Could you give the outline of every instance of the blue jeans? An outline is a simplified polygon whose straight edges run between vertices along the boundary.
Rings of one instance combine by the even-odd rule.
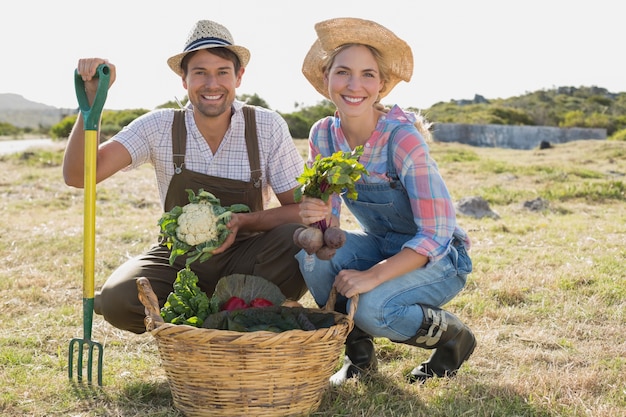
[[[455,238],[448,254],[435,263],[395,278],[380,285],[366,293],[360,294],[354,320],[356,326],[375,337],[385,337],[393,341],[401,342],[415,336],[421,325],[424,317],[420,304],[439,307],[447,303],[462,290],[466,283],[467,275],[472,271],[472,263],[463,244]],[[347,239],[343,247],[339,249],[331,260],[323,261],[318,259],[313,255],[309,257],[303,249],[296,256],[308,288],[318,305],[325,305],[337,274],[342,269],[366,270],[382,260],[390,257],[394,253],[385,253],[385,248],[399,248],[407,236],[389,234],[383,238],[359,231],[346,231]],[[345,297],[338,295],[337,304],[345,301]]]

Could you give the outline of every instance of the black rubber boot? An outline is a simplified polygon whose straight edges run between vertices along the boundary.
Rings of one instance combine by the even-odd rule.
[[[470,329],[465,325],[453,314],[436,307],[421,305],[424,315],[424,320],[416,336],[402,343],[427,349],[435,349],[429,359],[412,370],[408,377],[409,382],[422,382],[434,376],[443,377],[449,377],[454,376],[464,361],[466,361],[473,352],[476,345],[476,340]]]
[[[346,341],[345,353],[351,363],[345,366],[339,371],[332,376],[330,380],[333,384],[338,385],[353,377],[360,376],[365,373],[376,371],[378,367],[373,337],[355,326],[352,331],[348,334]]]

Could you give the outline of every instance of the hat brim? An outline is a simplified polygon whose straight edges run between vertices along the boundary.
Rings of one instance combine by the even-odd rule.
[[[373,47],[380,53],[389,70],[389,79],[379,94],[379,98],[383,98],[401,81],[409,82],[412,76],[413,68],[413,55],[409,45],[389,30],[375,22],[367,20],[354,18],[338,18],[320,22],[315,25],[318,38],[313,44],[304,59],[302,69],[303,74],[318,92],[328,99],[330,99],[324,80],[324,66],[331,52],[342,45],[351,44],[361,44]]]
[[[195,48],[178,54],[171,57],[167,60],[168,66],[177,74],[182,77],[183,76],[183,72],[181,64],[185,56],[190,53],[196,51],[205,49],[209,49],[218,47],[222,47],[230,50],[235,53],[238,57],[243,68],[247,67],[250,59],[250,53],[248,49],[244,47],[240,46],[232,45],[224,46],[226,45],[206,45],[201,47]]]

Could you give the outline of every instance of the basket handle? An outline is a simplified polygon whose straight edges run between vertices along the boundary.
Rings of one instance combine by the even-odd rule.
[[[328,300],[324,308],[325,310],[332,311],[335,305],[338,292],[334,285],[331,289]],[[350,298],[351,301],[350,306],[348,313],[348,317],[352,320],[356,311],[358,305],[359,297],[359,293]]]
[[[148,279],[144,277],[139,277],[136,281],[138,292],[138,298],[144,306],[146,316],[145,321],[146,329],[149,331],[153,330],[159,325],[164,323],[164,321],[160,314],[158,299],[152,288]]]

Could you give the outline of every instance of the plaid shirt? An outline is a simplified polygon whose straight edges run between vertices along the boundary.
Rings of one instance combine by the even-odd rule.
[[[245,140],[245,126],[242,102],[235,101],[233,105],[234,111],[229,128],[214,155],[195,123],[193,115],[193,107],[190,103],[186,106],[185,119],[187,130],[187,140],[185,162],[186,169],[208,175],[244,181],[250,181],[250,169]],[[170,181],[174,173],[172,149],[172,129],[174,109],[157,109],[136,119],[112,138],[124,146],[131,155],[132,162],[125,170],[135,169],[145,163],[150,163],[154,167],[162,206],[163,206]],[[263,200],[266,207],[271,197],[271,190],[277,194],[296,188],[299,184],[296,179],[303,172],[303,160],[296,148],[285,121],[276,112],[256,107],[256,119],[263,187]]]
[[[417,234],[404,245],[428,257],[431,262],[435,262],[448,253],[448,245],[454,234],[460,238],[469,249],[470,241],[465,232],[457,226],[455,208],[447,187],[440,174],[436,163],[430,156],[428,146],[413,124],[416,120],[414,113],[406,112],[395,105],[388,113],[380,118],[374,131],[364,146],[364,151],[359,160],[370,174],[361,178],[358,182],[369,183],[379,183],[391,181],[387,175],[388,143],[392,131],[399,125],[405,126],[397,130],[390,149],[393,155],[393,163],[400,181],[408,193],[415,223],[418,229]],[[341,122],[336,112],[334,117],[330,116],[319,121],[312,127],[310,135],[308,164],[312,163],[317,155],[328,156],[332,153],[329,144],[329,131],[336,151],[351,151],[341,128]],[[341,198],[335,195],[333,199],[333,211],[335,215],[340,216]]]

